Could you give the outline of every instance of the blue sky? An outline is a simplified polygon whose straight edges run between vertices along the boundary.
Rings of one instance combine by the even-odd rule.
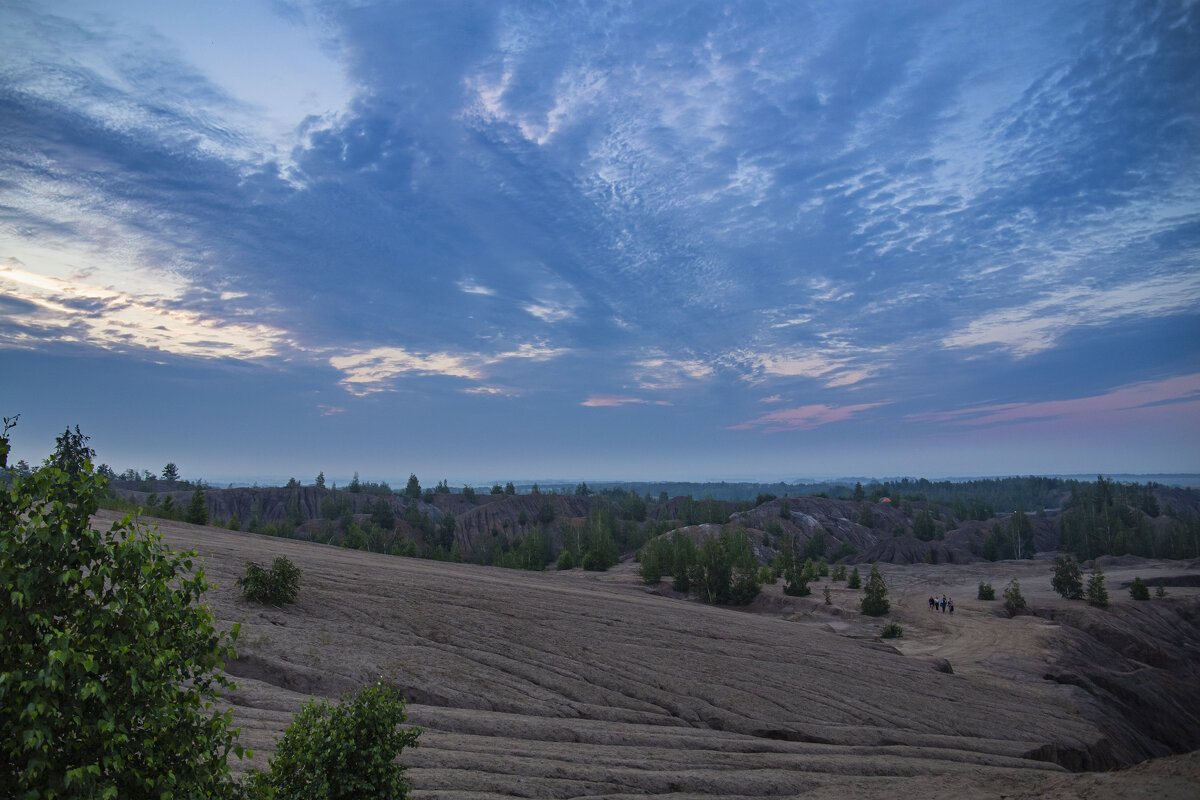
[[[786,2],[105,2],[3,0],[0,24],[0,411],[21,414],[14,455],[39,460],[65,425],[79,424],[111,466],[159,469],[169,459],[193,479],[334,475],[482,483],[510,479],[706,479],[1200,471],[1200,3]]]

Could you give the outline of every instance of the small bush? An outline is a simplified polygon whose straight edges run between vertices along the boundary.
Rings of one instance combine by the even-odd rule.
[[[301,571],[285,557],[281,556],[275,559],[269,571],[256,562],[247,562],[245,575],[235,583],[242,588],[244,597],[249,601],[281,605],[293,603],[298,593]]]
[[[887,639],[892,638],[900,638],[903,634],[903,627],[894,622],[890,622],[884,626],[881,632],[881,638]]]
[[[343,697],[339,704],[313,700],[303,707],[278,742],[275,756],[270,759],[270,772],[252,773],[248,793],[250,800],[266,800],[270,798],[309,798],[316,800],[339,798],[406,798],[411,787],[404,774],[406,768],[395,761],[403,749],[417,747],[421,729],[417,727],[402,728],[401,724],[407,719],[404,700],[398,690],[377,684]]]
[[[1164,598],[1168,595],[1164,585],[1159,584],[1156,588],[1155,593],[1156,598]]]
[[[980,582],[978,588],[977,599],[990,601],[995,599],[995,592],[990,583],[984,582]]]
[[[573,569],[575,566],[574,558],[570,550],[564,550],[557,559],[556,566],[556,570],[564,571]]]
[[[832,600],[830,586],[826,585],[823,590],[824,594],[824,601],[826,605],[833,605]]]
[[[1150,596],[1148,587],[1144,580],[1140,577],[1136,577],[1130,587],[1131,596],[1135,600],[1149,600]]]
[[[861,588],[861,577],[857,566],[855,566],[851,572],[847,580],[847,584],[848,588],[855,589]]]
[[[1026,601],[1021,593],[1019,583],[1015,577],[1009,581],[1009,583],[1004,592],[1004,607],[1010,616],[1014,616],[1020,611],[1026,608]]]

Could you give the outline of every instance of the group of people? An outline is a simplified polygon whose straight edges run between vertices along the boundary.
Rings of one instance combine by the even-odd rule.
[[[954,610],[953,600],[948,598],[944,593],[939,600],[936,595],[929,597],[929,608],[935,611],[939,610],[943,613],[948,611],[952,614]]]

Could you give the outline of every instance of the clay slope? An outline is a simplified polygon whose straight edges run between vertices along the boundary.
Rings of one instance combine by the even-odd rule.
[[[628,564],[607,573],[528,573],[400,558],[166,522],[161,528],[173,544],[200,550],[208,577],[219,585],[208,598],[221,624],[243,623],[239,660],[227,667],[243,686],[231,699],[245,742],[263,764],[275,738],[309,695],[331,696],[377,679],[401,687],[410,700],[411,720],[426,728],[418,750],[404,755],[419,796],[444,798],[669,796],[692,797],[892,796],[913,790],[930,797],[1069,793],[1089,779],[1069,774],[1065,768],[1106,767],[1181,748],[1168,729],[1149,734],[1101,693],[1047,674],[1053,664],[1095,682],[1073,658],[1107,658],[1113,687],[1139,654],[1059,647],[1065,622],[1030,615],[1008,620],[992,605],[966,601],[983,575],[1001,588],[1009,575],[1020,575],[1032,606],[1055,609],[1044,563],[885,567],[897,619],[907,631],[894,647],[876,640],[881,621],[856,614],[858,593],[834,583],[832,608],[814,598],[787,598],[772,586],[749,612],[707,607],[641,585]],[[233,589],[247,559],[264,561],[285,554],[304,571],[299,601],[281,610],[248,604]],[[1154,611],[1196,642],[1196,589],[1176,588]],[[1163,639],[1161,665],[1140,662],[1138,669],[1173,676],[1196,657],[1194,643]],[[1141,700],[1197,708],[1195,690],[1145,674],[1156,687]],[[945,589],[961,599],[953,617],[928,611],[925,596]],[[1185,568],[1167,565],[1138,573],[1166,579]],[[1184,759],[1181,785],[1190,788],[1197,762]],[[1158,796],[1172,796],[1177,784],[1168,775]],[[1098,638],[1080,626],[1081,642]]]

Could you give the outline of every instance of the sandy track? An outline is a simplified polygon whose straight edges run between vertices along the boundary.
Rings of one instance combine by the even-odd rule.
[[[1048,747],[1085,752],[1103,740],[1093,704],[1076,688],[1040,678],[1054,658],[1055,624],[1032,616],[1010,620],[972,599],[981,575],[1001,592],[1010,572],[1019,575],[1030,602],[1051,603],[1046,564],[885,567],[897,619],[906,629],[894,647],[874,639],[882,621],[862,617],[855,611],[858,594],[835,583],[833,608],[824,606],[819,590],[809,599],[784,598],[776,585],[749,611],[714,608],[653,592],[640,584],[628,564],[604,574],[520,572],[390,557],[175,523],[161,523],[169,542],[200,551],[214,588],[208,598],[221,625],[243,624],[238,661],[228,667],[243,687],[230,697],[243,743],[256,749],[254,763],[263,765],[275,739],[308,696],[334,696],[378,678],[401,688],[410,700],[410,719],[426,728],[419,749],[404,756],[419,797],[702,797],[891,796],[917,790],[925,797],[1103,796],[1130,776],[1159,781],[1158,797],[1194,785],[1198,762],[1191,755],[1136,768],[1143,771],[1077,775],[1031,755]],[[246,560],[268,561],[284,554],[304,571],[298,602],[281,610],[245,603],[234,588]],[[955,615],[929,612],[925,600],[934,589],[956,597]],[[1116,573],[1109,580],[1115,603],[1122,601]],[[949,660],[953,674],[937,671],[941,659]]]

